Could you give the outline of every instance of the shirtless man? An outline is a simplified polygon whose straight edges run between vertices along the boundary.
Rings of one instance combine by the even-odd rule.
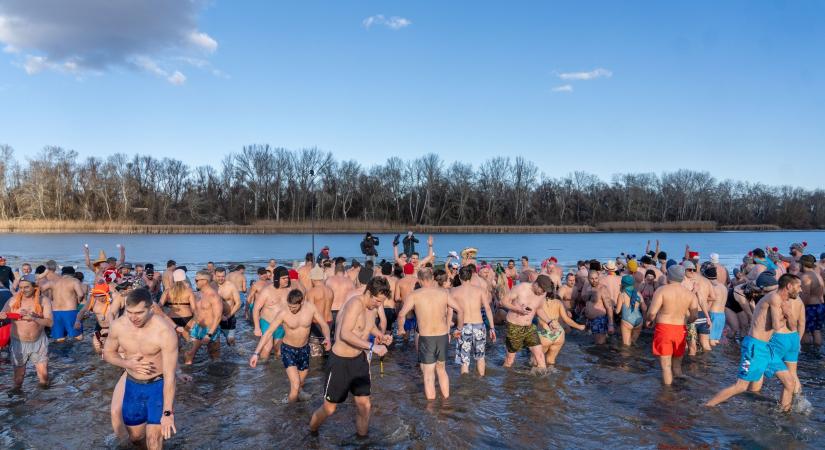
[[[175,260],[168,260],[166,265],[166,269],[163,273],[161,278],[162,282],[162,286],[164,291],[171,289],[174,283],[173,274],[177,268]]]
[[[529,258],[526,256],[522,256],[521,259],[520,277],[519,280],[522,283],[531,283],[535,281],[537,274],[535,270],[530,266],[529,262]]]
[[[230,346],[235,344],[235,333],[237,321],[235,315],[241,306],[240,294],[235,284],[228,281],[226,269],[222,267],[217,267],[214,272],[214,280],[218,287],[217,291],[218,295],[222,301],[223,308],[219,328],[220,332],[226,337],[227,342]]]
[[[717,265],[711,264],[704,269],[703,276],[710,281],[713,292],[713,301],[709,306],[710,310],[711,326],[710,324],[709,342],[712,347],[718,345],[724,332],[726,321],[726,315],[725,311],[728,295],[728,290],[725,284],[721,283],[718,278]]]
[[[285,267],[279,266],[275,269],[273,277],[274,284],[265,286],[256,296],[253,312],[254,336],[261,336],[268,330],[280,310],[286,307],[286,301],[288,293],[292,289],[288,271]],[[267,343],[262,349],[262,353],[264,361],[268,358],[270,350],[274,348],[277,357],[280,355],[280,345],[285,333],[284,327],[278,326],[272,334],[273,340]]]
[[[88,300],[78,314],[73,327],[77,330],[82,329],[82,320],[90,313],[94,314],[96,318],[96,323],[95,332],[92,340],[93,348],[97,354],[102,354],[103,348],[110,329],[109,310],[113,303],[113,296],[110,290],[110,285],[103,280],[99,281],[90,292]]]
[[[104,360],[127,371],[122,414],[131,441],[136,444],[144,442],[149,449],[160,449],[164,439],[169,439],[176,431],[174,420],[175,375],[178,355],[178,341],[175,333],[169,324],[153,313],[151,295],[148,290],[142,288],[131,291],[126,300],[126,314],[113,322],[103,353]]]
[[[299,280],[303,286],[308,288],[312,286],[312,282],[310,274],[315,265],[314,260],[314,255],[312,252],[308,252],[305,256],[304,264],[297,269]]]
[[[399,256],[398,247],[397,243],[393,242],[394,261],[403,267],[407,262],[411,263],[416,271],[423,267],[428,263],[433,263],[435,257],[433,249],[433,236],[429,235],[427,240],[428,250],[428,256],[421,260],[418,252],[414,252],[407,258],[404,252],[405,257],[403,258]]]
[[[507,279],[508,288],[512,289],[513,286],[517,283],[519,279],[519,275],[518,271],[515,266],[515,261],[511,259],[507,261],[507,265],[504,272]]]
[[[481,310],[483,306],[488,324],[494,324],[493,312],[491,308],[491,295],[483,289],[468,283],[473,274],[473,269],[467,265],[459,269],[459,278],[463,283],[459,286],[451,289],[450,294],[462,308],[464,312],[464,325],[456,342],[456,363],[461,365],[461,374],[468,374],[471,358],[475,359],[479,376],[485,376],[486,334],[486,329],[482,319]],[[496,337],[495,329],[491,326],[489,332],[491,341],[495,343]]]
[[[264,267],[259,267],[257,270],[258,278],[249,289],[247,297],[247,303],[248,307],[245,312],[246,319],[252,319],[255,302],[258,293],[265,287],[272,284],[271,277],[271,273]]]
[[[146,287],[152,295],[154,301],[159,301],[161,293],[161,281],[159,276],[155,273],[153,264],[146,264],[143,273],[141,277]]]
[[[646,255],[640,259],[641,266],[640,264],[639,270],[646,275],[648,270],[652,270],[654,274],[654,278],[656,287],[666,284],[666,277],[659,268],[655,265],[655,261],[650,256]]]
[[[310,325],[319,326],[323,337],[325,349],[330,351],[330,330],[321,313],[312,302],[304,302],[304,295],[300,290],[292,289],[287,296],[287,307],[280,310],[268,329],[261,338],[249,362],[251,368],[256,368],[261,350],[266,344],[272,340],[272,335],[277,327],[284,326],[285,334],[281,348],[281,358],[289,380],[290,388],[288,399],[290,403],[310,398],[302,389],[308,371],[310,352],[309,343]]]
[[[184,356],[184,364],[191,365],[198,350],[202,345],[206,343],[210,358],[215,360],[219,355],[220,339],[216,336],[224,307],[220,297],[210,284],[212,275],[204,269],[196,273],[194,283],[200,295],[196,302],[194,312],[194,319],[195,323],[190,332],[193,343],[191,348]]]
[[[780,404],[783,411],[790,411],[795,384],[794,379],[783,360],[773,357],[769,342],[775,333],[784,330],[796,331],[797,320],[793,315],[793,308],[789,298],[797,296],[801,289],[801,284],[798,277],[788,274],[782,276],[777,284],[774,273],[765,270],[757,280],[757,285],[763,289],[779,284],[777,290],[761,298],[755,308],[750,333],[741,342],[741,360],[736,383],[722,390],[705,404],[709,407],[715,406],[738,394],[745,392],[751,383],[761,381],[764,374],[770,377],[774,374],[783,383],[783,391],[781,395]]]
[[[652,349],[654,355],[659,357],[662,373],[662,380],[664,385],[671,385],[674,377],[682,377],[681,363],[685,351],[687,331],[686,323],[691,323],[696,320],[698,309],[698,300],[695,294],[682,285],[685,275],[685,270],[683,266],[675,264],[669,268],[667,273],[668,283],[656,290],[653,297],[652,304],[648,307],[646,327],[651,328],[655,322],[654,336]]]
[[[543,307],[545,301],[546,293],[552,291],[554,287],[549,277],[545,275],[539,275],[533,283],[522,282],[511,290],[508,296],[501,300],[501,305],[508,310],[506,318],[506,337],[505,342],[507,354],[504,363],[504,367],[511,367],[515,360],[516,353],[524,347],[528,347],[539,370],[546,370],[546,363],[541,344],[536,327],[532,325],[533,318],[537,316],[546,323],[552,320],[546,313]]]
[[[331,309],[334,297],[333,291],[324,284],[324,273],[322,268],[315,266],[310,272],[310,278],[311,286],[306,295],[307,302],[312,303],[323,319],[324,323],[330,328],[332,324],[332,314]],[[322,327],[313,323],[310,328],[310,334],[314,340],[312,344],[314,352],[311,356],[321,356],[322,352],[317,344],[317,339],[323,338]]]
[[[245,265],[240,264],[235,266],[233,270],[226,275],[227,280],[235,286],[238,291],[242,309],[246,303],[247,283],[245,272]]]
[[[816,267],[813,255],[803,255],[800,260],[801,271],[799,275],[801,282],[802,290],[800,294],[802,301],[805,305],[805,327],[803,337],[803,342],[807,344],[814,343],[818,349],[822,344],[822,329],[825,324],[825,304],[823,304],[823,292],[825,289],[825,282]]]
[[[84,299],[84,294],[82,285],[79,280],[75,277],[75,269],[70,266],[64,266],[61,270],[61,276],[55,281],[48,284],[50,288],[53,312],[53,324],[51,327],[51,338],[58,342],[64,342],[66,337],[73,338],[78,341],[83,341],[82,325],[78,330],[74,326],[78,316],[78,306]]]
[[[600,278],[599,282],[601,287],[603,287],[607,296],[607,300],[611,303],[611,308],[615,311],[619,293],[621,290],[621,277],[617,273],[617,266],[615,260],[610,260],[604,265],[605,273]]]
[[[392,337],[382,334],[375,325],[376,309],[381,307],[383,301],[391,296],[389,285],[384,277],[374,277],[367,285],[362,295],[351,299],[342,306],[335,330],[335,339],[326,368],[327,372],[323,405],[313,413],[310,423],[310,432],[316,434],[319,428],[329,416],[335,412],[338,404],[345,401],[349,393],[353,394],[356,406],[356,428],[358,436],[367,436],[371,406],[370,399],[370,375],[368,353],[383,356],[387,351],[385,345],[391,343]],[[370,335],[375,336],[375,343],[371,343],[368,339]]]
[[[34,275],[29,274],[20,278],[18,292],[8,301],[0,312],[0,321],[7,318],[12,320],[11,331],[10,354],[14,372],[13,376],[15,389],[21,390],[27,363],[31,362],[34,366],[41,386],[47,387],[49,383],[48,376],[48,340],[44,328],[52,326],[53,322],[51,301],[46,297],[41,297]]]
[[[564,278],[564,284],[562,284],[558,291],[558,294],[561,300],[564,305],[569,317],[572,317],[572,313],[574,305],[573,300],[573,296],[576,280],[576,273],[568,273]]]
[[[402,307],[406,299],[415,288],[419,281],[415,273],[413,264],[409,263],[404,265],[404,277],[397,282],[394,292],[396,306],[401,303]],[[404,333],[401,333],[401,322],[399,322],[398,332],[399,336],[404,336],[405,343],[410,334],[415,334],[416,344],[418,340],[417,329],[417,323],[414,311],[411,310],[405,318],[403,325]]]
[[[333,302],[331,306],[332,320],[332,327],[335,328],[337,315],[340,309],[346,300],[347,293],[355,288],[355,284],[353,282],[345,273],[344,264],[336,264],[334,274],[333,276],[327,278],[325,284],[332,290],[334,295]]]
[[[590,289],[585,294],[585,315],[587,319],[587,323],[594,337],[594,343],[601,345],[607,343],[607,334],[613,334],[615,331],[614,325],[613,304],[609,299],[609,294],[606,286],[600,283],[600,272],[596,270],[590,270],[588,277],[588,286]]]
[[[392,335],[393,326],[397,320],[397,305],[395,299],[396,286],[397,286],[399,280],[392,276],[392,265],[389,263],[384,263],[380,268],[380,276],[384,276],[390,286],[390,289],[393,294],[389,298],[384,301],[383,307],[384,315],[386,318],[386,323],[385,328],[381,330],[383,333]]]
[[[697,319],[692,325],[688,325],[688,352],[689,356],[695,356],[697,352],[697,337],[704,351],[711,351],[709,334],[712,324],[712,320],[710,317],[708,305],[714,301],[714,292],[709,281],[701,276],[697,275],[698,270],[696,265],[690,261],[684,261],[685,275],[682,285],[693,292],[697,296],[699,309]]]

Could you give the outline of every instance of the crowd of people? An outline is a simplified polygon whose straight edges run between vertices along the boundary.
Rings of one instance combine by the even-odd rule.
[[[217,267],[211,262],[195,271],[169,260],[161,274],[150,264],[128,264],[124,247],[119,245],[119,258],[107,258],[102,250],[93,262],[87,245],[83,248],[91,277],[86,281],[82,271],[50,261],[34,268],[28,262],[13,272],[0,256],[0,347],[8,346],[15,390],[22,388],[27,365],[34,366],[40,385],[48,386],[49,343],[86,340],[105,361],[125,370],[115,385],[111,408],[115,433],[157,449],[176,432],[174,414],[176,381],[189,381],[177,366],[192,364],[203,346],[210,359],[220,358],[220,344],[235,345],[238,320],[248,320],[258,343],[248,363],[252,370],[274,353],[286,369],[290,402],[311,400],[303,388],[312,358],[324,358],[323,402],[309,419],[309,431],[314,434],[351,394],[356,405],[356,434],[367,435],[370,415],[371,360],[408,347],[396,344],[403,340],[416,349],[426,400],[450,397],[450,382],[446,367],[450,347],[461,374],[468,374],[474,361],[478,376],[485,376],[487,348],[500,339],[495,326],[504,331],[505,367],[511,367],[520,353],[539,374],[557,362],[568,332],[589,332],[595,345],[606,345],[615,334],[617,344],[634,347],[643,329],[653,330],[652,353],[660,360],[662,384],[668,385],[682,376],[682,358],[714,350],[719,344],[740,345],[741,357],[734,383],[706,401],[712,407],[745,390],[760,391],[764,379],[775,377],[781,382],[780,408],[787,412],[803,387],[796,370],[801,343],[821,346],[825,311],[823,302],[825,253],[818,258],[806,253],[807,243],[793,243],[785,256],[776,247],[751,249],[731,272],[713,253],[704,258],[688,246],[677,258],[649,244],[641,256],[623,253],[610,261],[584,260],[566,269],[553,256],[534,266],[528,259],[493,262],[478,260],[478,249],[468,247],[436,262],[432,236],[426,240],[427,252],[423,257],[414,249],[418,239],[408,232],[399,251],[400,235],[392,242],[393,258],[376,262],[379,240],[368,232],[361,244],[364,262],[331,257],[329,246],[286,267],[273,260],[255,271],[256,278],[248,279],[245,266]],[[87,324],[93,324],[94,332],[83,333]]]

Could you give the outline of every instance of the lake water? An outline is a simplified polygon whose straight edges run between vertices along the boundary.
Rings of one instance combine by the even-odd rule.
[[[398,342],[385,358],[383,376],[376,360],[372,365],[373,415],[367,440],[357,440],[354,431],[354,407],[350,400],[322,427],[320,437],[310,437],[306,429],[311,412],[321,403],[321,359],[312,359],[306,390],[314,395],[311,401],[295,405],[284,404],[289,387],[280,360],[251,369],[246,364],[256,342],[246,321],[238,320],[238,345],[224,348],[219,360],[212,362],[202,352],[193,366],[182,369],[194,377],[193,383],[179,384],[176,399],[177,434],[167,445],[173,448],[460,448],[651,448],[665,446],[740,448],[825,448],[825,378],[821,353],[812,349],[803,350],[798,367],[805,395],[814,407],[806,413],[783,414],[776,411],[780,383],[770,379],[760,395],[744,394],[712,410],[701,406],[714,392],[734,381],[739,355],[736,342],[725,342],[711,353],[685,359],[686,378],[669,387],[661,386],[657,363],[650,350],[651,336],[645,333],[633,349],[621,349],[615,337],[608,346],[595,346],[588,335],[572,331],[552,373],[544,376],[531,376],[525,355],[519,355],[515,368],[503,370],[504,346],[501,340],[488,349],[488,377],[460,376],[450,353],[451,399],[425,402],[414,350]],[[0,448],[103,448],[116,446],[109,424],[109,401],[113,387],[121,372],[93,355],[88,334],[84,343],[51,344],[52,388],[40,390],[30,368],[22,394],[0,393]],[[300,258],[310,245],[310,236],[205,236],[27,235],[0,235],[0,250],[14,265],[24,259],[38,264],[52,257],[62,264],[78,264],[82,259],[82,243],[114,253],[116,242],[126,245],[128,261],[161,264],[171,257],[190,266],[202,266],[207,260],[256,264],[273,257],[283,260]],[[439,255],[471,245],[479,248],[480,258],[516,258],[524,254],[536,261],[555,254],[563,264],[590,257],[608,259],[623,251],[640,254],[647,239],[662,239],[663,249],[676,257],[688,243],[704,255],[716,251],[732,266],[752,247],[774,245],[784,249],[793,241],[808,241],[812,254],[822,252],[825,234],[817,232],[785,232],[781,233],[506,235],[437,235],[435,249]],[[317,235],[316,246],[330,245],[333,255],[357,256],[359,235]],[[0,388],[11,386],[9,356],[0,352]],[[382,256],[386,256],[392,236],[382,236]]]

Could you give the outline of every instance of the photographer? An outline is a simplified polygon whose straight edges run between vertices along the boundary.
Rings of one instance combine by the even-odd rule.
[[[370,261],[374,261],[375,257],[377,257],[378,253],[376,248],[379,244],[379,239],[371,235],[368,231],[365,236],[360,245],[362,254],[366,255],[366,260]]]
[[[407,236],[403,240],[404,255],[405,253],[409,259],[415,252],[415,244],[420,242],[414,235],[412,231],[408,231]]]

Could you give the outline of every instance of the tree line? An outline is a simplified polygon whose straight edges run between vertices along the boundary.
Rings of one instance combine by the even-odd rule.
[[[267,145],[248,145],[224,158],[219,166],[190,166],[177,159],[116,153],[105,158],[93,157],[80,160],[76,151],[54,146],[46,147],[36,155],[17,162],[12,147],[0,144],[0,218],[107,221],[161,224],[247,224],[262,220],[281,222],[357,220],[426,225],[590,225],[610,221],[714,221],[721,225],[772,224],[787,228],[819,228],[825,226],[825,191],[716,179],[709,173],[683,169],[658,175],[653,173],[615,174],[609,182],[581,170],[559,177],[544,173],[527,157],[493,157],[476,166],[460,161],[448,163],[433,153],[414,159],[389,158],[385,163],[366,167],[354,160],[337,161],[331,153],[314,148],[293,150]]]

